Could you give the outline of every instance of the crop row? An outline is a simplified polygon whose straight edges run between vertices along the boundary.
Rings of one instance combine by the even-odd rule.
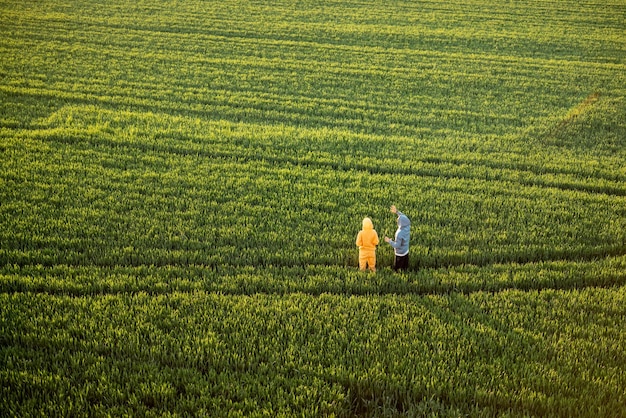
[[[409,189],[412,183],[419,181],[419,188],[404,203],[413,219],[413,262],[416,267],[536,261],[622,254],[624,249],[622,197],[590,196],[582,203],[578,193],[529,188],[527,197],[512,197],[504,191],[485,182],[472,180],[426,179],[408,176],[397,186],[388,177],[286,167],[284,173],[266,165],[220,164],[218,170],[209,164],[204,177],[186,174],[172,177],[127,172],[121,175],[112,169],[101,169],[107,178],[89,172],[83,177],[69,168],[67,175],[74,182],[64,181],[58,173],[46,176],[60,181],[51,187],[38,182],[8,183],[10,192],[3,195],[7,203],[2,208],[2,259],[5,263],[34,264],[139,265],[143,264],[272,265],[288,266],[314,264],[353,265],[356,252],[354,241],[362,216],[368,214],[374,218],[381,235],[391,235],[395,229],[394,218],[385,213],[394,186]],[[378,191],[378,196],[362,200],[359,188],[365,185]],[[330,182],[344,189],[332,191],[314,184]],[[256,174],[255,181],[241,173],[242,169]],[[381,246],[381,257],[391,250]],[[178,169],[182,171],[184,160],[179,160]]]
[[[177,266],[173,265],[104,266],[56,264],[52,266],[7,264],[0,268],[0,293],[42,293],[52,295],[85,296],[144,292],[155,295],[177,292],[191,293],[200,291],[234,295],[274,294],[280,295],[298,293],[313,295],[329,294],[342,295],[410,295],[445,294],[460,292],[468,294],[478,291],[498,292],[513,289],[532,291],[546,289],[563,290],[591,287],[609,288],[620,285],[626,278],[626,257],[620,256],[591,259],[559,260],[519,264],[511,263],[480,266],[461,265],[442,268],[424,268],[406,275],[397,275],[386,269],[380,269],[376,275],[363,275],[354,267],[312,265],[300,266],[239,266],[226,264]]]
[[[623,63],[599,64],[582,60],[558,61],[533,58],[522,59],[483,53],[445,53],[437,49],[415,49],[402,46],[384,49],[374,46],[358,34],[361,44],[342,47],[309,42],[205,35],[157,29],[135,32],[86,24],[81,19],[75,30],[67,30],[66,14],[54,15],[45,39],[30,40],[40,29],[31,19],[12,23],[25,34],[13,38],[3,48],[4,61],[5,95],[35,94],[60,101],[88,102],[116,108],[141,108],[163,112],[190,114],[203,118],[282,123],[313,126],[343,127],[354,131],[436,136],[454,131],[477,135],[520,132],[529,124],[542,124],[555,112],[564,111],[591,92],[599,89],[606,93],[623,84]],[[19,53],[26,48],[33,52],[27,55]],[[543,73],[544,77],[534,77],[535,72]],[[198,52],[198,45],[208,48]]]
[[[2,393],[5,412],[17,414],[30,398],[38,400],[31,410],[46,414],[89,413],[139,414],[164,412],[216,414],[233,409],[245,414],[354,414],[393,411],[465,414],[493,414],[505,412],[524,415],[580,414],[621,415],[624,411],[626,382],[622,370],[626,340],[622,324],[626,296],[623,288],[532,292],[474,293],[468,296],[373,296],[363,297],[291,295],[226,296],[202,291],[155,296],[144,293],[67,297],[42,294],[0,293],[0,323],[6,368],[0,370]]]
[[[618,3],[609,5],[590,2],[574,12],[572,7],[546,7],[540,2],[527,3],[522,7],[495,11],[488,2],[457,3],[444,7],[430,4],[425,7],[403,4],[389,5],[387,10],[381,11],[377,4],[344,7],[340,13],[332,13],[336,5],[319,3],[311,4],[299,10],[291,5],[238,4],[234,5],[229,2],[192,3],[184,6],[176,5],[176,12],[171,11],[171,1],[156,5],[149,5],[151,15],[129,3],[127,13],[88,3],[75,4],[73,8],[59,6],[41,10],[39,18],[49,29],[75,36],[85,32],[99,34],[103,43],[119,41],[118,31],[122,31],[139,43],[156,34],[172,37],[187,47],[195,41],[195,48],[202,48],[206,35],[248,39],[257,42],[265,40],[319,43],[321,39],[333,46],[370,44],[382,48],[398,46],[443,51],[491,50],[502,54],[535,56],[613,59],[617,58],[623,47],[619,42],[622,28],[618,18],[624,7]],[[8,10],[5,19],[11,19],[29,28],[33,26],[33,19],[26,18],[18,6]],[[146,41],[142,48],[163,47],[168,43],[151,44]],[[559,30],[564,26],[570,27],[568,31]],[[369,9],[370,13],[363,13],[363,8]],[[581,41],[580,33],[586,35]]]
[[[369,158],[367,147],[384,152],[385,139],[345,135],[345,141],[333,140],[333,130],[311,139],[304,132],[243,125],[211,124],[185,119],[141,117],[132,125],[120,125],[113,114],[98,113],[93,121],[80,119],[85,112],[71,111],[52,121],[50,128],[31,131],[15,140],[5,141],[5,153],[12,156],[3,162],[3,202],[0,221],[3,225],[1,257],[5,263],[32,264],[158,265],[181,264],[283,265],[288,266],[312,264],[353,265],[356,249],[353,242],[363,216],[372,216],[381,235],[392,235],[396,226],[387,209],[391,201],[399,201],[413,220],[414,267],[426,267],[598,257],[623,254],[625,245],[623,173],[609,170],[619,164],[618,159],[603,161],[606,169],[593,174],[595,167],[574,167],[575,159],[571,160],[571,173],[564,162],[554,173],[546,173],[541,164],[520,170],[521,163],[504,154],[501,161],[459,161],[460,154],[442,155],[438,161],[420,161],[401,154],[403,142],[397,137],[386,157]],[[381,257],[388,257],[389,248],[381,247]]]
[[[199,117],[174,116],[159,112],[106,110],[94,105],[66,105],[31,122],[29,130],[20,133],[20,137],[40,141],[99,147],[124,148],[133,153],[168,153],[209,158],[254,159],[305,165],[328,162],[343,170],[358,169],[372,172],[397,170],[410,175],[423,166],[440,167],[452,177],[494,177],[498,175],[509,181],[526,178],[536,185],[554,178],[554,184],[576,182],[589,187],[594,183],[605,183],[616,189],[626,180],[626,170],[623,165],[619,137],[623,132],[623,98],[600,98],[592,108],[574,116],[566,115],[541,138],[524,138],[527,142],[516,145],[517,135],[512,134],[502,137],[491,135],[467,136],[449,129],[438,133],[425,127],[419,137],[411,136],[364,134],[348,130],[311,127],[295,127],[285,124],[215,121]],[[549,141],[562,146],[555,155],[554,148],[545,146]],[[606,148],[584,145],[595,140]],[[615,141],[613,148],[601,139]]]

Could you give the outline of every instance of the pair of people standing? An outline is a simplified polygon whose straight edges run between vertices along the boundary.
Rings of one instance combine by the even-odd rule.
[[[398,216],[397,221],[398,227],[393,240],[387,237],[384,237],[385,242],[391,245],[394,249],[395,257],[393,266],[394,270],[404,270],[408,268],[408,262],[410,231],[410,222],[409,218],[392,205],[390,211]],[[359,266],[360,270],[365,270],[369,265],[370,271],[376,271],[376,247],[379,243],[378,233],[374,230],[372,220],[367,217],[363,219],[363,229],[357,234],[356,244],[359,248]]]

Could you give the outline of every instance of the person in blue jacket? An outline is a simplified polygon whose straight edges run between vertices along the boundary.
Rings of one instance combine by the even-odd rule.
[[[395,205],[392,205],[390,209],[392,213],[398,215],[397,224],[398,224],[398,228],[395,234],[395,239],[393,240],[385,236],[384,240],[394,248],[395,256],[393,270],[407,270],[409,263],[409,253],[410,227],[411,223],[408,217],[397,209]]]

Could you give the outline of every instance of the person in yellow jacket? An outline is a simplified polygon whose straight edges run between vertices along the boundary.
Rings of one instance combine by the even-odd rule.
[[[368,265],[372,272],[376,272],[376,247],[379,243],[378,233],[374,229],[373,224],[370,218],[367,217],[362,220],[362,230],[357,234],[356,244],[359,248],[359,268],[361,271],[365,271]]]

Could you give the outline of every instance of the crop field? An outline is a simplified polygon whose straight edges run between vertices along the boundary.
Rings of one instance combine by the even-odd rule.
[[[0,0],[0,416],[554,416],[625,417],[626,411],[626,0],[535,0],[495,2],[484,0],[161,0]],[[393,272],[393,249],[381,239],[397,230],[392,203],[411,219],[410,266],[406,272]],[[380,238],[377,273],[359,272],[356,239],[363,217],[370,216]]]

